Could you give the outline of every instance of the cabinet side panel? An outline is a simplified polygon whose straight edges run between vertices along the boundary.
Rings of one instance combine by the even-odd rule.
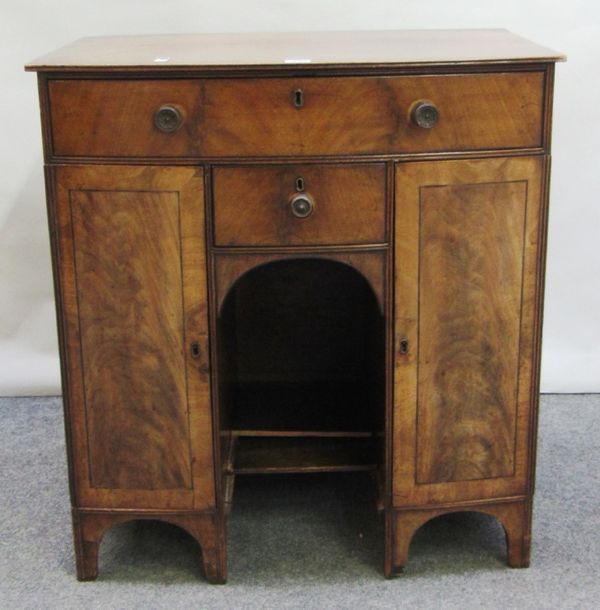
[[[135,489],[165,489],[191,486],[185,370],[183,351],[183,315],[178,193],[167,192],[76,190],[70,194],[80,327],[91,486],[96,487]]]
[[[420,227],[419,318],[421,328],[418,363],[417,483],[491,478],[512,475],[514,471],[520,313],[527,184],[524,180],[516,182],[426,186],[420,189]]]

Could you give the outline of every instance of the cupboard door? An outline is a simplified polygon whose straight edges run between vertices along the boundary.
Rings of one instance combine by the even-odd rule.
[[[394,505],[411,506],[479,499],[522,496],[527,493],[530,442],[536,401],[533,362],[536,351],[541,195],[544,158],[538,157],[430,162],[397,164],[396,173],[396,246],[395,261],[396,313],[396,343],[394,437]]]
[[[212,438],[208,360],[203,191],[202,171],[194,168],[106,166],[60,166],[51,170],[55,193],[53,215],[58,247],[57,276],[67,421],[71,450],[71,476],[78,507],[202,508],[214,505]]]

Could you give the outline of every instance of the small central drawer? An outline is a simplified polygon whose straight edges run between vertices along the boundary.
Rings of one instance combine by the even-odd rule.
[[[218,167],[213,169],[214,242],[216,246],[283,246],[361,244],[382,243],[386,241],[386,179],[385,164],[324,164],[320,165],[298,164],[268,166]]]

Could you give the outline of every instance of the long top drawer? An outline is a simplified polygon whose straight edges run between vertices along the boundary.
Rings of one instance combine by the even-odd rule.
[[[49,91],[53,154],[57,156],[143,157],[269,157],[316,155],[368,155],[540,147],[542,143],[544,73],[539,71],[407,76],[163,79],[87,79],[49,80]],[[423,101],[436,107],[438,120],[432,127],[415,124],[414,108]]]

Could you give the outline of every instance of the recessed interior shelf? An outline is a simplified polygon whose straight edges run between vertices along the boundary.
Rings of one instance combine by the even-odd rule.
[[[299,437],[238,437],[234,451],[233,474],[258,474],[365,471],[375,469],[377,461],[373,438],[317,437]]]

